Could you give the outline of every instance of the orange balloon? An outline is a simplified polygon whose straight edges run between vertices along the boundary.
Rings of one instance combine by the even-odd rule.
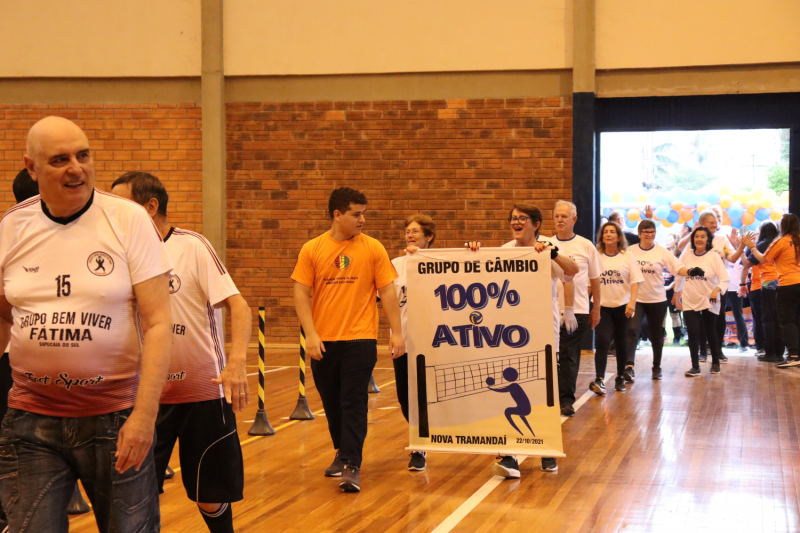
[[[760,198],[759,202],[759,206],[766,209],[772,207],[773,201],[772,197],[767,195],[765,195]]]
[[[662,219],[662,224],[663,226],[668,228],[673,226],[673,223],[668,222],[665,218],[663,221]]]
[[[697,203],[696,209],[698,213],[700,213],[705,210],[709,208],[711,204],[705,201],[702,201]]]
[[[719,202],[720,206],[724,209],[726,209],[731,206],[733,202],[733,198],[729,195],[728,196],[727,194],[720,197],[720,201]]]
[[[750,211],[746,211],[742,216],[741,220],[743,225],[748,225],[748,226],[754,223],[755,219],[755,215],[751,212]]]
[[[726,226],[730,226],[732,222],[731,218],[730,217],[727,212],[723,210],[723,220],[722,224]]]
[[[755,213],[759,208],[759,204],[758,200],[752,199],[751,199],[746,202],[746,209],[751,213]]]
[[[672,210],[677,211],[681,211],[681,210],[683,207],[683,203],[680,201],[675,201],[671,203],[671,206]]]
[[[693,209],[689,208],[685,208],[680,211],[679,216],[679,222],[683,223],[693,219]]]
[[[770,213],[770,218],[774,221],[780,220],[784,214],[784,213],[783,209],[779,208],[773,208]]]

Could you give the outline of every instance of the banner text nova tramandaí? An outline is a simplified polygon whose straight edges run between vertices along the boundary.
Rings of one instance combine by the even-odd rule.
[[[410,450],[512,455],[563,456],[554,344],[553,301],[551,294],[551,260],[548,252],[538,253],[533,248],[492,248],[474,252],[454,249],[421,250],[406,259],[407,325],[409,368]]]

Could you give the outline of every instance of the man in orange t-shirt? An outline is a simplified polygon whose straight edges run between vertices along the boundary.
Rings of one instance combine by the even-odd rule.
[[[348,188],[338,188],[330,195],[328,209],[332,222],[331,229],[303,246],[291,277],[294,282],[295,307],[306,337],[306,352],[311,358],[311,367],[316,385],[321,397],[334,447],[337,451],[333,464],[324,472],[327,477],[342,477],[339,487],[346,492],[359,492],[363,444],[367,433],[368,384],[377,360],[378,311],[375,296],[377,290],[391,327],[391,352],[400,355],[405,353],[399,306],[392,282],[398,277],[382,243],[361,233],[367,201],[361,192]]]

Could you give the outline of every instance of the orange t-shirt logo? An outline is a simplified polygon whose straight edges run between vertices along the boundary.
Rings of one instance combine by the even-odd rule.
[[[334,260],[333,264],[336,268],[340,270],[344,270],[349,267],[351,263],[351,259],[347,256],[342,254],[343,255],[338,255],[336,259]]]

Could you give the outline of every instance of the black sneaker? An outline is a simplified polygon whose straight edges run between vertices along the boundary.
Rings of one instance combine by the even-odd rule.
[[[747,346],[742,346],[739,348],[739,352],[741,353],[745,353],[749,351],[749,347]]]
[[[615,390],[619,392],[626,392],[626,388],[624,379],[621,377],[617,376],[615,379]]]
[[[338,477],[342,476],[342,471],[344,466],[343,462],[340,458],[337,450],[335,457],[332,463],[325,471],[325,477]]]
[[[720,365],[718,364],[712,364],[710,372],[712,374],[718,374],[721,372]]]
[[[719,357],[720,364],[721,363],[728,363],[728,357],[723,354],[722,353]]]
[[[570,417],[571,417],[575,415],[575,410],[573,406],[571,405],[565,405],[567,406],[562,406],[560,409],[561,416]]]
[[[789,368],[796,367],[800,366],[800,358],[794,357],[789,357],[785,362],[779,363],[776,366],[779,368]]]
[[[555,458],[541,458],[541,467],[542,471],[547,472],[558,472],[558,467],[557,462]]]
[[[412,452],[410,455],[410,460],[408,466],[408,471],[424,471],[426,468],[426,452]]]
[[[503,456],[499,462],[494,464],[492,468],[492,474],[498,476],[512,479],[516,479],[520,477],[519,466],[517,460],[512,456]]]
[[[757,350],[756,355],[756,357],[763,356],[766,354],[765,350]]]
[[[662,378],[662,373],[660,368],[658,367],[653,367],[652,370],[652,380],[661,380]]]
[[[629,383],[633,383],[635,380],[635,372],[633,366],[627,366],[624,373],[623,374],[623,378],[625,382]]]
[[[165,472],[165,479],[172,479],[175,475],[175,473],[168,465]]]
[[[695,367],[694,367],[689,370],[685,372],[685,376],[688,377],[700,377],[701,373],[700,369]]]
[[[594,381],[589,384],[589,390],[599,395],[605,395],[606,391],[603,379],[598,377]]]
[[[339,485],[343,492],[360,492],[360,475],[359,468],[351,465],[344,465],[341,474],[342,479]]]

